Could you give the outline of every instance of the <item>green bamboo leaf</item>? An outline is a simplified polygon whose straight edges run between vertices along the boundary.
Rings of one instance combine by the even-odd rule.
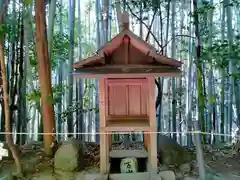
[[[24,4],[29,5],[30,5],[34,2],[31,0],[24,0]]]
[[[213,104],[214,102],[214,97],[211,97],[210,99],[210,103]]]

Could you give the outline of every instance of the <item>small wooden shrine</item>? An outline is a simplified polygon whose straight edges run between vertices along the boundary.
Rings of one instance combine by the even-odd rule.
[[[145,132],[144,137],[144,144],[145,144],[151,173],[157,173],[157,133],[147,133],[150,132],[157,132],[156,121],[155,98],[155,77],[166,76],[180,76],[181,72],[180,67],[182,63],[178,61],[168,58],[159,54],[155,48],[137,36],[131,31],[129,29],[129,15],[126,13],[122,13],[122,20],[123,30],[110,41],[100,48],[95,55],[86,59],[77,62],[72,66],[76,71],[72,74],[78,78],[99,78],[99,103],[100,125],[100,169],[101,173],[109,173],[109,168],[110,164],[109,157],[111,150],[111,132],[126,132],[141,131]]]

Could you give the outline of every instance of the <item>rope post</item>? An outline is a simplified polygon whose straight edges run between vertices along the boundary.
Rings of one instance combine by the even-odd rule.
[[[194,135],[195,140],[196,152],[197,159],[199,170],[199,172],[200,180],[205,180],[206,178],[204,177],[206,177],[204,164],[204,160],[202,147],[200,135],[201,132],[199,130],[198,121],[194,120],[196,121],[193,121],[193,127],[195,132]]]

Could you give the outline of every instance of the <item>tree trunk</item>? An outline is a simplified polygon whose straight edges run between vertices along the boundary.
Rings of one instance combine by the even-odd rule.
[[[59,102],[57,104],[57,128],[56,130],[58,134],[58,138],[57,136],[58,141],[60,141],[62,137],[61,132],[62,134],[62,117],[61,119],[62,111],[63,95],[61,94],[59,98]],[[62,10],[63,6],[62,4],[62,0],[60,0],[59,15],[59,25],[60,35],[62,39],[63,37],[63,21],[62,23],[63,19],[62,17],[63,15]],[[63,77],[63,60],[61,59],[58,69],[58,84],[62,84],[63,79],[62,75]]]
[[[201,51],[202,47],[201,46],[201,41],[199,27],[199,16],[197,10],[198,6],[197,5],[197,0],[193,0],[193,5],[195,14],[194,16],[195,30],[195,34],[197,39],[196,50],[196,56],[197,62],[196,60],[197,76],[197,89],[198,105],[199,117],[201,124],[201,131],[205,132],[206,131],[206,127],[204,111],[205,107],[204,97],[203,86],[203,67],[200,61]],[[206,141],[206,135],[203,135],[203,143],[207,142]]]
[[[49,58],[51,61],[52,53],[52,43],[53,39],[54,25],[55,20],[56,4],[56,0],[51,0],[50,4],[49,5],[49,15],[48,22],[49,20],[48,25],[48,33],[47,31],[48,39],[48,46]]]
[[[172,81],[172,123],[173,133],[173,138],[176,142],[177,140],[177,135],[176,133],[177,130],[176,125],[177,127],[176,121],[176,117],[177,111],[176,107],[177,103],[176,96],[176,80],[173,76]],[[172,0],[172,4],[171,2],[172,8],[172,17],[171,24],[172,38],[171,53],[171,57],[174,59],[176,55],[176,49],[175,32],[175,24],[176,6],[176,1],[174,0]]]
[[[232,6],[230,0],[226,0],[224,1],[225,5],[227,14],[227,30],[229,45],[229,81],[229,92],[228,109],[228,123],[229,135],[232,135],[232,125],[233,115],[232,117],[233,111],[232,113],[233,109],[232,107],[233,103],[233,95],[234,89],[233,91],[234,85],[234,78],[232,75],[233,72],[234,74],[234,70],[233,63],[231,57],[232,56],[233,36],[232,18]],[[229,141],[231,141],[231,136],[229,136]]]
[[[41,99],[42,106],[43,126],[44,133],[48,133],[49,134],[44,134],[44,148],[45,152],[48,156],[52,156],[53,154],[52,147],[55,135],[49,133],[55,133],[55,120],[53,104],[53,99],[51,83],[51,69],[49,57],[47,40],[46,27],[45,10],[44,1],[35,1],[35,8],[36,16],[35,14],[36,26],[36,48],[38,63],[38,69],[40,85]]]
[[[68,101],[68,107],[72,107],[73,95],[73,80],[72,71],[72,67],[74,56],[74,32],[75,20],[74,22],[75,16],[75,0],[69,0],[69,36],[70,40],[69,49],[69,55],[68,72],[68,84],[69,88]],[[72,133],[74,132],[73,121],[73,114],[74,113],[70,112],[68,117],[67,118],[68,129],[68,133]]]
[[[4,56],[4,36],[2,33],[0,36],[0,55],[1,73],[2,78],[3,94],[4,105],[5,121],[5,130],[7,143],[14,159],[17,169],[18,172],[21,176],[22,174],[22,164],[21,166],[19,155],[14,144],[14,143],[11,130],[10,110],[9,103],[8,84],[6,77],[6,70]],[[3,25],[4,10],[4,6],[3,1],[1,1],[0,8],[0,26]]]
[[[209,57],[210,69],[208,75],[208,116],[207,121],[208,125],[207,126],[207,132],[212,133],[213,123],[213,106],[215,99],[213,93],[213,74],[212,57],[211,52],[209,52]],[[209,15],[208,24],[209,22],[209,40],[208,45],[211,50],[212,46],[212,32],[213,14],[213,10],[210,10]],[[210,144],[211,142],[211,135],[208,135],[207,138],[208,143]],[[210,4],[213,5],[213,1],[211,0],[210,0]]]
[[[182,141],[182,103],[183,91],[182,80],[184,76],[183,73],[179,80],[179,103],[178,101],[179,105],[179,111],[178,109],[179,115],[179,125],[178,129],[179,135],[179,144],[183,144]],[[180,34],[183,34],[184,22],[184,10],[186,1],[185,0],[181,2],[181,12],[180,10],[181,15],[180,18],[181,16],[180,25]],[[181,36],[180,41],[180,49],[183,49],[184,45],[184,41],[183,36]],[[179,55],[180,60],[183,59],[183,52],[180,52]]]
[[[225,78],[226,80],[225,75],[226,77],[224,68],[222,68],[221,71],[222,80],[221,83],[221,90],[220,95],[221,103],[220,107],[221,111],[220,113],[221,117],[220,126],[220,133],[223,134],[225,133],[224,128],[225,130],[225,112],[224,114],[225,108],[225,80]],[[225,37],[225,10],[224,3],[222,3],[222,12],[220,20],[221,18],[221,41],[223,44]],[[225,138],[224,136],[221,136],[221,141],[224,142]]]
[[[18,22],[17,23],[16,10],[16,2],[17,1],[13,0],[12,5],[13,6],[12,19],[13,22],[11,27],[12,29],[12,35],[9,39],[10,45],[9,57],[8,61],[10,69],[9,76],[10,81],[8,84],[8,89],[10,96],[9,95],[10,107],[10,115],[11,131],[13,131],[13,124],[18,122],[16,118],[14,118],[15,110],[17,110],[17,108],[14,108],[15,106],[17,90],[17,85],[16,87],[17,81],[14,79],[18,76],[15,74],[19,73],[17,71],[17,65],[18,65],[16,56],[17,54],[17,47],[16,49],[17,41],[16,39],[17,35],[17,30],[16,26]]]
[[[104,19],[104,26],[105,34],[104,32],[105,42],[109,41],[108,40],[109,26],[108,27],[109,21],[109,0],[104,0],[104,13],[106,13]]]
[[[100,0],[96,0],[96,9],[95,7],[96,13],[96,24],[97,28],[96,33],[97,45],[97,49],[99,49],[101,44],[100,33],[100,23],[99,19],[100,13]],[[98,97],[99,90],[98,86],[99,86],[98,80],[97,78],[95,82],[96,86],[96,108],[99,108],[99,95]],[[96,133],[99,133],[99,112],[95,112],[96,115],[95,120],[95,129]],[[96,134],[96,143],[100,144],[100,135],[98,134]],[[80,87],[81,91],[79,95],[81,98],[81,102],[82,100],[82,91],[83,87],[82,86],[82,81],[80,86],[79,84],[79,89]],[[81,41],[81,33],[79,36],[79,41]],[[80,55],[83,53],[79,53]],[[80,0],[79,0],[79,2],[80,4]],[[80,7],[79,10],[80,12]],[[117,4],[115,5],[117,6]],[[117,7],[115,8],[117,9]],[[82,121],[83,123],[83,120]]]
[[[27,86],[26,81],[26,77],[27,73],[25,73],[27,70],[28,69],[23,67],[26,63],[26,61],[24,61],[24,22],[23,17],[21,17],[20,28],[20,51],[19,74],[19,94],[20,94],[19,98],[20,98],[18,106],[19,106],[18,121],[19,122],[18,124],[20,132],[26,132],[27,119],[26,114],[27,114],[26,107],[26,88]],[[20,145],[24,144],[26,139],[26,135],[24,134],[20,134],[18,140]]]

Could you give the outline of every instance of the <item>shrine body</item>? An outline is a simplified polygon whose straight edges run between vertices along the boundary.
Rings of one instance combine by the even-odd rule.
[[[162,55],[151,45],[140,38],[129,30],[129,15],[126,13],[122,13],[122,31],[107,43],[100,48],[95,55],[79,61],[73,64],[74,71],[73,76],[76,78],[97,78],[99,87],[99,104],[100,158],[100,171],[103,175],[109,173],[110,165],[110,157],[123,156],[120,158],[135,156],[147,156],[148,160],[148,169],[151,180],[157,173],[157,133],[155,99],[155,77],[178,77],[182,74],[180,68],[182,64],[181,62]],[[133,150],[122,150],[116,151],[111,148],[112,143],[111,134],[114,132],[144,132],[144,143],[145,151]]]

